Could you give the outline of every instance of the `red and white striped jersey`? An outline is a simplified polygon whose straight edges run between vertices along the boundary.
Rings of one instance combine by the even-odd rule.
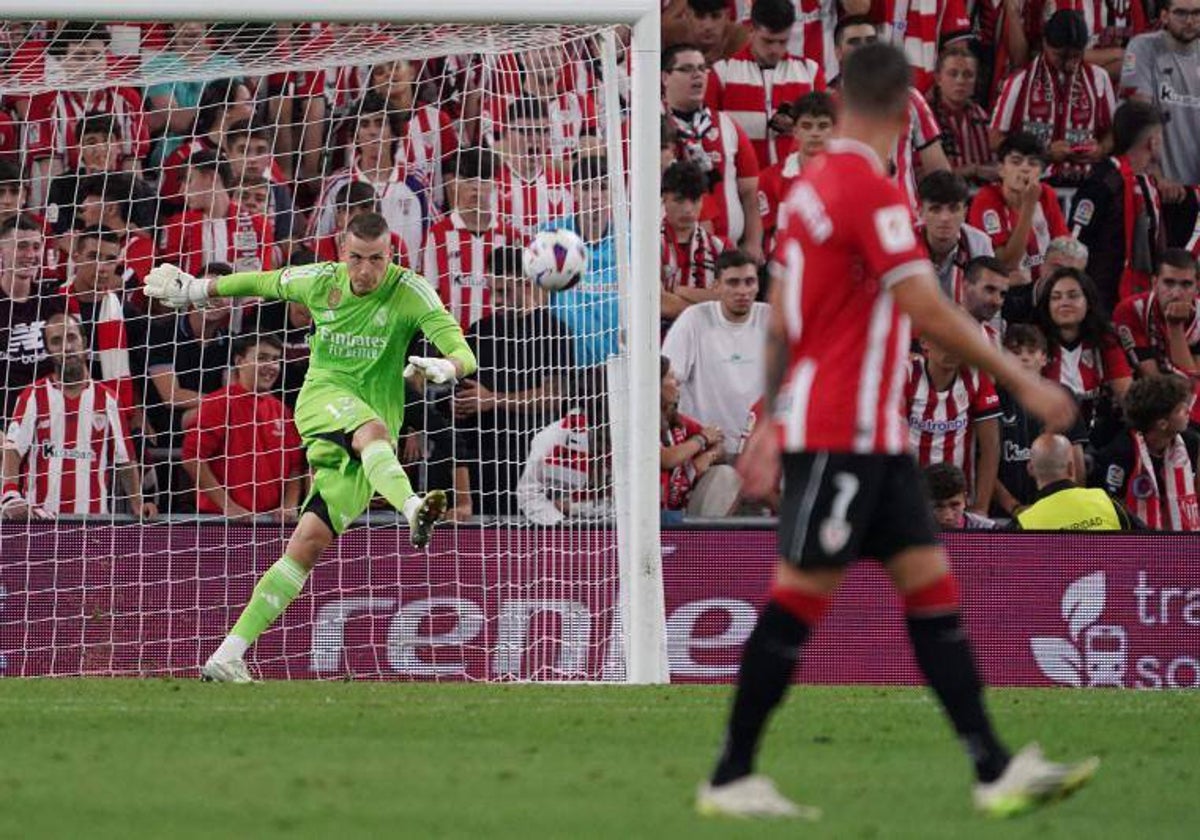
[[[1059,346],[1054,349],[1042,371],[1042,376],[1065,386],[1080,400],[1082,413],[1085,420],[1090,422],[1096,402],[1100,396],[1102,386],[1115,380],[1132,377],[1132,370],[1116,336],[1109,335],[1099,346],[1089,341],[1077,340],[1073,346]]]
[[[135,407],[128,339],[124,314],[120,298],[114,291],[101,296],[99,300],[82,305],[67,282],[60,288],[66,300],[66,310],[80,319],[85,333],[89,338],[89,348],[94,363],[93,376],[98,372],[98,380],[118,395],[120,407],[127,412]]]
[[[432,204],[440,208],[445,206],[444,187],[442,173],[442,160],[458,149],[458,138],[449,115],[436,105],[423,105],[415,108],[405,127],[402,145],[405,165],[427,185],[431,195]]]
[[[421,260],[421,271],[438,292],[440,298],[465,331],[472,324],[491,313],[491,299],[488,281],[488,265],[493,248],[499,246],[521,244],[517,233],[498,221],[482,233],[470,230],[456,211],[441,219],[431,227],[425,243],[424,254]]]
[[[660,236],[661,256],[661,280],[664,291],[671,292],[678,288],[709,288],[716,280],[716,261],[725,245],[720,238],[708,233],[701,225],[697,224],[689,238],[680,241],[677,232],[663,220]]]
[[[779,207],[795,180],[799,178],[801,171],[801,157],[799,152],[792,152],[783,160],[761,171],[759,178],[757,203],[763,226],[763,251],[769,257],[774,251],[778,221]]]
[[[567,178],[553,169],[545,168],[532,178],[526,180],[504,162],[497,169],[495,174],[497,207],[501,221],[524,239],[529,239],[548,222],[572,215],[574,210],[573,198]]]
[[[901,411],[910,340],[909,322],[890,294],[891,285],[915,273],[934,271],[914,233],[909,208],[897,187],[887,178],[882,161],[867,145],[849,139],[832,139],[825,154],[810,161],[780,208],[780,230],[776,254],[780,266],[782,312],[789,344],[789,361],[785,384],[778,397],[775,418],[785,451],[829,451],[901,454],[908,449]]]
[[[273,266],[273,240],[270,223],[264,215],[241,212],[236,204],[231,203],[227,217],[217,219],[207,218],[201,210],[186,210],[168,219],[161,230],[161,258],[176,264],[189,273],[198,275],[205,265],[214,262],[223,262],[233,267],[236,272],[270,270]]]
[[[1019,267],[1029,272],[1032,280],[1036,281],[1040,276],[1045,253],[1050,243],[1054,238],[1067,235],[1069,231],[1054,189],[1043,182],[1038,205],[1035,209],[1025,252]],[[1020,212],[1006,203],[1001,184],[987,184],[982,187],[971,202],[968,218],[969,224],[982,230],[990,237],[995,248],[1004,247],[1017,223]]]
[[[144,108],[141,94],[133,87],[110,87],[86,92],[55,90],[33,95],[29,101],[25,140],[25,152],[33,160],[56,156],[68,170],[77,169],[79,161],[79,140],[75,134],[80,120],[89,113],[98,112],[112,115],[118,123],[121,133],[121,149],[125,160],[141,160],[149,150],[149,133],[144,121]]]
[[[907,200],[914,219],[919,205],[916,181],[916,157],[922,150],[941,140],[941,129],[933,113],[925,99],[916,88],[909,88],[908,123],[898,136],[892,151],[892,161],[895,165],[894,180]]]
[[[972,26],[963,0],[873,0],[870,13],[871,18],[880,24],[880,37],[903,50],[913,70],[913,85],[923,92],[931,83],[939,48],[955,41],[973,37]]]
[[[963,166],[995,163],[995,155],[990,147],[988,129],[990,118],[987,112],[974,101],[969,99],[964,108],[955,110],[949,107],[935,89],[926,97],[941,130],[942,147],[951,166],[956,169]]]
[[[746,133],[728,114],[703,107],[686,119],[675,113],[667,111],[677,130],[676,159],[699,162],[703,170],[716,172],[715,182],[710,192],[705,196],[703,218],[712,221],[714,233],[730,243],[740,242],[745,229],[745,217],[738,190],[738,179],[757,177],[759,173],[757,157]]]
[[[817,0],[792,0],[796,13],[796,20],[791,30],[788,48],[788,53],[813,61],[820,67],[829,68],[834,61],[833,44],[833,25],[836,21],[837,13],[836,8],[827,8],[834,4]],[[734,19],[748,26],[754,0],[727,0]]]
[[[552,97],[541,100],[545,105],[549,127],[547,146],[548,160],[566,161],[579,150],[580,141],[583,136],[597,133],[599,129],[595,103],[591,96],[571,91],[563,91]],[[487,97],[480,119],[481,136],[486,146],[496,148],[497,139],[504,131],[505,114],[513,97],[493,95]]]
[[[198,136],[190,139],[178,146],[163,160],[160,170],[158,189],[160,197],[165,201],[181,201],[186,181],[187,165],[193,154],[204,151],[220,151],[207,136]]]
[[[1000,402],[993,384],[987,374],[964,365],[949,388],[943,391],[936,390],[928,375],[924,358],[918,357],[911,362],[910,376],[905,391],[905,416],[908,424],[910,445],[921,467],[937,463],[950,463],[962,468],[967,477],[967,487],[974,487],[974,425],[1000,415]]]
[[[1012,75],[1005,84],[995,106],[990,128],[1002,134],[1022,130],[1035,134],[1047,148],[1055,141],[1063,140],[1073,146],[1096,143],[1110,131],[1116,106],[1114,89],[1108,73],[1098,66],[1082,61],[1072,78],[1066,78],[1051,69],[1040,54],[1025,68]],[[1086,173],[1087,167],[1075,164],[1052,164],[1047,171],[1048,177],[1080,180]]]
[[[809,59],[789,55],[772,68],[762,68],[748,44],[729,58],[716,62],[709,77],[706,92],[706,103],[713,112],[721,111],[735,120],[749,138],[760,167],[766,167],[783,159],[792,150],[793,140],[790,132],[778,133],[769,128],[768,123],[779,108],[814,90],[824,90],[826,85],[820,65]]]
[[[20,396],[7,432],[7,440],[24,460],[20,489],[27,503],[37,505],[54,514],[109,514],[108,489],[111,467],[130,463],[132,450],[123,425],[116,395],[103,383],[90,382],[77,397],[67,397],[53,377],[42,377],[28,386]]]

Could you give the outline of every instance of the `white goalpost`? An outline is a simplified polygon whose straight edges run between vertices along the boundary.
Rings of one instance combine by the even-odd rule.
[[[415,487],[453,490],[456,520],[441,524],[425,551],[412,550],[403,523],[379,504],[329,548],[301,595],[246,659],[264,677],[661,683],[670,681],[659,525],[659,248],[660,4],[654,0],[611,0],[590,6],[567,0],[365,0],[355,3],[210,0],[15,0],[5,5],[8,59],[0,83],[0,173],[13,172],[22,208],[0,212],[0,334],[10,345],[0,370],[6,508],[0,509],[0,676],[193,676],[244,606],[255,581],[278,558],[291,526],[286,520],[308,475],[271,404],[291,407],[308,362],[304,336],[321,325],[321,313],[253,300],[180,315],[157,310],[139,294],[147,265],[177,261],[190,271],[292,270],[335,258],[346,220],[367,207],[387,218],[396,250],[429,281],[489,367],[455,392],[413,385],[400,443]],[[546,294],[495,277],[536,231],[572,226],[590,246],[590,268],[578,288]],[[89,381],[81,397],[50,343],[60,313],[71,314],[82,335]],[[152,521],[135,521],[123,466],[133,461],[143,495],[165,509]],[[238,434],[262,448],[274,433],[280,447],[238,462],[223,453]],[[189,46],[169,27],[199,21],[205,29]],[[104,37],[64,36],[67,21],[86,21]],[[278,368],[253,354],[278,345]],[[47,518],[3,513],[38,509]]]

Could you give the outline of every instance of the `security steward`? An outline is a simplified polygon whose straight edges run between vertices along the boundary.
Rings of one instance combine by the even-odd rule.
[[[1063,435],[1044,433],[1033,441],[1028,468],[1038,487],[1037,500],[1030,506],[1018,510],[1011,526],[1013,530],[1040,531],[1099,531],[1144,530],[1145,526],[1102,489],[1079,487],[1074,480],[1074,462],[1071,442]]]

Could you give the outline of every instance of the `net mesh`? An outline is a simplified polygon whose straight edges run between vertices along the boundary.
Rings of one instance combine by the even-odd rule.
[[[610,406],[628,404],[628,391],[606,372],[621,352],[617,233],[628,230],[629,208],[613,184],[624,177],[628,113],[624,31],[583,26],[5,22],[0,29],[0,290],[5,492],[0,534],[0,675],[191,675],[233,624],[260,575],[278,559],[314,481],[294,416],[310,361],[309,336],[340,302],[333,294],[317,304],[243,297],[176,314],[145,298],[143,280],[154,266],[168,261],[198,276],[282,270],[301,278],[309,265],[340,260],[348,221],[371,210],[386,218],[395,261],[419,272],[463,330],[480,363],[479,373],[451,389],[410,378],[397,449],[416,491],[449,490],[452,516],[424,551],[412,550],[404,520],[377,496],[361,521],[327,548],[302,594],[251,651],[247,662],[263,676],[443,679],[623,679]],[[538,290],[521,275],[521,249],[539,230],[573,228],[588,245],[588,269],[579,285],[565,291]],[[331,518],[348,504],[339,484],[325,486]],[[344,337],[347,354],[371,354],[369,335]],[[436,346],[417,340],[410,353],[438,357]]]

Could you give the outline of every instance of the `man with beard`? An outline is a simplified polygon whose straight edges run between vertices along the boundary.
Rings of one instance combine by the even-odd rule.
[[[1162,172],[1165,179],[1175,184],[1200,185],[1200,48],[1196,44],[1200,31],[1200,0],[1166,0],[1160,13],[1161,30],[1135,36],[1127,46],[1120,84],[1123,94],[1132,99],[1149,102],[1158,106],[1164,121],[1164,149]]]
[[[0,416],[0,420],[7,420],[24,387],[45,372],[47,358],[42,331],[47,316],[63,310],[65,303],[62,297],[52,291],[51,284],[42,282],[44,243],[40,225],[25,216],[17,215],[0,224]]]
[[[45,328],[45,343],[54,369],[52,373],[33,382],[22,392],[7,431],[2,460],[0,515],[6,518],[47,518],[59,515],[107,515],[114,512],[108,496],[111,467],[115,469],[133,515],[149,519],[157,515],[156,505],[142,498],[140,471],[127,437],[115,392],[103,383],[90,379],[88,355],[79,321],[74,315],[59,313],[50,317]]]
[[[1003,263],[995,257],[981,256],[971,260],[965,268],[961,304],[974,319],[979,322],[986,337],[994,344],[999,345],[1003,338],[1004,322],[1001,316],[1009,289],[1009,279]]]

